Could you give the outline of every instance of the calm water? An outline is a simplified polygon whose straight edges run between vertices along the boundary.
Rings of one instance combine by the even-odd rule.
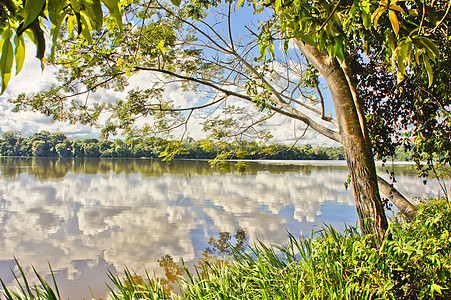
[[[23,267],[31,274],[31,264],[44,275],[48,270],[48,262],[55,272],[63,298],[79,299],[106,298],[107,270],[120,273],[126,265],[140,274],[146,267],[149,271],[158,267],[157,259],[166,254],[172,255],[177,262],[183,257],[188,263],[194,261],[206,249],[208,239],[222,231],[234,232],[238,228],[244,228],[251,241],[257,238],[263,242],[280,243],[285,242],[288,230],[295,235],[309,234],[316,225],[329,224],[342,228],[344,223],[355,225],[357,220],[352,192],[343,187],[349,173],[344,162],[317,162],[313,161],[250,163],[246,173],[228,172],[213,169],[204,161],[174,161],[171,165],[151,160],[38,159],[0,158],[0,277],[8,284],[14,284],[10,269],[14,267],[13,256],[17,257]],[[408,198],[439,194],[438,184],[431,180],[425,187],[410,165],[400,165],[395,167],[379,168],[379,172],[394,171],[397,176],[397,186]]]

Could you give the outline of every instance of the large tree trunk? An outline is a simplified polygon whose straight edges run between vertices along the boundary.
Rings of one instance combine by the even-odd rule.
[[[324,77],[329,87],[333,100],[341,138],[341,143],[345,150],[347,163],[350,173],[355,197],[357,212],[359,219],[361,228],[363,233],[373,234],[373,240],[376,246],[380,245],[385,234],[388,224],[381,200],[378,187],[376,171],[371,146],[366,141],[357,110],[348,82],[342,68],[335,58],[331,59],[326,51],[320,51],[315,47],[309,46],[299,41],[296,43],[307,59]]]

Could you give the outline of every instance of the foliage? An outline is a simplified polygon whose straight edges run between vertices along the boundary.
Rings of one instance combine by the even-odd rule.
[[[250,299],[261,298],[284,299],[441,299],[449,299],[451,295],[451,284],[449,280],[451,273],[451,239],[449,233],[451,229],[451,204],[444,199],[430,199],[421,205],[416,220],[412,223],[400,223],[394,220],[380,249],[376,249],[371,246],[371,239],[367,236],[363,236],[354,228],[348,227],[341,233],[330,227],[325,226],[308,239],[297,239],[290,235],[288,245],[271,247],[260,243],[251,248],[249,254],[235,253],[234,263],[220,268],[212,266],[208,278],[190,278],[185,285],[185,299],[216,299],[236,297]]]
[[[177,158],[202,159],[222,159],[223,166],[227,165],[229,159],[272,159],[295,160],[344,160],[344,148],[326,147],[318,147],[314,148],[310,145],[288,147],[282,144],[261,145],[255,142],[242,141],[241,143],[216,143],[206,140],[199,141],[189,140],[183,142],[153,137],[149,137],[127,141],[117,139],[113,141],[90,138],[82,140],[78,139],[70,140],[62,133],[51,133],[47,131],[42,131],[26,138],[16,131],[9,131],[2,134],[0,138],[0,156],[52,157],[87,157],[156,158],[166,157]]]
[[[447,2],[431,4],[427,1],[392,1],[388,0],[347,1],[297,0],[293,1],[283,0],[280,1],[272,1],[279,23],[270,22],[265,25],[267,29],[262,31],[262,44],[261,49],[265,52],[273,40],[265,35],[272,35],[271,31],[281,32],[286,39],[294,37],[321,50],[325,48],[331,58],[336,58],[343,62],[347,59],[348,54],[346,50],[350,48],[366,53],[373,48],[374,43],[382,43],[381,51],[393,69],[397,71],[398,82],[416,66],[422,65],[427,70],[430,86],[433,78],[431,62],[435,62],[439,55],[438,48],[430,38],[424,28],[435,30],[442,24],[438,21],[447,15]],[[254,1],[260,6],[265,5],[265,1]]]
[[[366,115],[372,139],[374,152],[381,159],[392,156],[397,146],[402,145],[411,152],[423,176],[432,171],[434,165],[444,164],[451,165],[451,157],[450,153],[451,145],[451,99],[449,91],[451,90],[451,40],[447,29],[451,24],[451,16],[447,15],[441,21],[442,26],[427,32],[436,42],[440,55],[432,65],[433,81],[429,82],[428,73],[418,67],[412,69],[412,73],[398,84],[394,75],[388,71],[380,51],[381,45],[376,45],[375,49],[365,57],[356,56],[352,67],[360,96],[365,100]],[[428,163],[421,166],[420,161]]]
[[[55,53],[55,49],[61,30],[65,23],[69,34],[73,36],[74,27],[79,35],[80,33],[88,43],[92,42],[91,32],[102,29],[104,18],[102,8],[102,4],[109,10],[110,18],[114,19],[118,27],[122,29],[122,15],[119,0],[31,0],[27,1],[11,0],[4,0],[0,2],[0,30],[1,34],[0,45],[1,52],[0,61],[1,87],[1,93],[4,93],[11,76],[13,63],[15,60],[16,68],[16,75],[20,72],[23,66],[25,58],[25,46],[24,33],[36,47],[36,56],[42,63],[42,69],[44,66],[44,56],[46,48],[44,34],[46,27],[45,23],[50,21],[51,26],[50,36],[52,40],[51,55],[52,60]],[[107,28],[112,29],[111,22]]]
[[[158,280],[150,277],[146,271],[146,280],[127,269],[125,269],[125,274],[123,278],[122,278],[111,273],[108,275],[114,286],[111,287],[109,286],[110,291],[109,296],[113,299],[117,300],[121,299],[125,300],[144,299],[161,300],[170,299],[174,299],[170,295],[165,289],[165,285]]]

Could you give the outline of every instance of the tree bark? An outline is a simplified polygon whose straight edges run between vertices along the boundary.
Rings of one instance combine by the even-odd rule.
[[[380,192],[387,196],[392,203],[401,211],[406,219],[410,221],[414,220],[417,208],[413,205],[398,191],[389,183],[379,176],[377,176],[378,183]],[[345,61],[340,64],[343,70],[349,85],[351,93],[353,97],[362,130],[367,146],[371,147],[370,135],[369,134],[364,115],[363,102],[361,98],[359,98],[356,89],[356,85],[353,79],[352,80],[349,57],[345,57]]]
[[[391,202],[395,205],[406,218],[407,220],[412,221],[415,219],[417,208],[412,204],[398,191],[390,184],[378,175],[377,179],[379,186],[380,192],[387,196]]]
[[[371,147],[366,142],[363,129],[360,123],[359,116],[346,76],[338,61],[334,58],[331,59],[326,51],[321,51],[317,48],[297,40],[297,46],[305,56],[310,63],[318,70],[325,79],[329,87],[333,100],[341,138],[341,143],[345,149],[347,165],[351,175],[352,184],[355,197],[357,213],[358,215],[362,232],[366,234],[372,234],[375,247],[380,245],[384,237],[388,224],[381,200],[378,187],[376,171]]]

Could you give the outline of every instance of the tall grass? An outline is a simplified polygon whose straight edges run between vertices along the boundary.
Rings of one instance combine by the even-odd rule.
[[[110,289],[110,298],[115,299],[307,299],[451,299],[451,204],[444,199],[431,199],[419,205],[416,220],[410,224],[393,219],[384,241],[379,249],[372,247],[370,236],[362,236],[356,228],[348,227],[342,232],[326,225],[309,238],[300,238],[290,235],[286,244],[269,246],[263,243],[258,242],[244,252],[242,246],[229,248],[229,259],[205,260],[193,271],[188,271],[181,281],[182,295],[175,295],[166,288],[164,282],[147,274],[145,278],[139,277],[126,270],[124,276],[120,278],[110,274],[113,285]],[[13,295],[4,287],[11,299],[27,299],[27,288],[21,288],[25,296]],[[42,281],[39,290],[46,291],[46,284]],[[57,299],[50,297],[41,299]]]
[[[13,272],[14,277],[17,285],[16,287],[16,291],[7,288],[4,282],[0,279],[1,284],[3,288],[3,296],[8,300],[18,299],[43,300],[61,300],[61,298],[56,282],[51,266],[49,265],[50,270],[54,287],[52,288],[36,270],[33,266],[33,270],[40,284],[31,285],[28,280],[21,266],[15,257],[14,258],[20,274],[20,276],[18,276]]]

